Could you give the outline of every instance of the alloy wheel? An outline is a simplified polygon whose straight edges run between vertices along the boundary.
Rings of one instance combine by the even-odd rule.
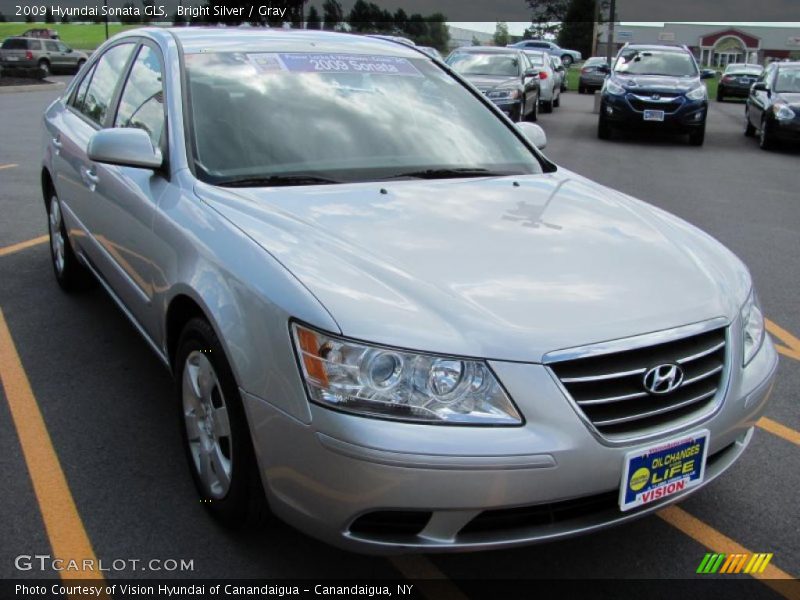
[[[224,498],[230,489],[233,466],[233,441],[227,406],[219,380],[213,366],[206,353],[195,350],[189,354],[184,364],[182,384],[183,411],[190,453],[198,476],[209,497],[216,499]]]
[[[50,203],[49,219],[48,217],[52,259],[56,270],[59,275],[63,274],[66,262],[65,255],[65,241],[63,233],[62,216],[60,208],[60,203],[57,197],[52,196]]]

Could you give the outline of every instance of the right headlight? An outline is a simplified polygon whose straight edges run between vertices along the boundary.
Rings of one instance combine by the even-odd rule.
[[[310,400],[320,405],[360,415],[437,424],[488,425],[520,425],[522,418],[488,366],[484,361],[418,353],[354,341],[322,333],[294,322],[290,327],[302,374]]]
[[[778,104],[776,103],[773,107],[774,112],[776,120],[790,120],[795,118],[795,113],[790,107],[785,104]]]
[[[607,92],[613,95],[623,95],[626,91],[624,87],[614,81],[614,80],[610,78],[606,80],[605,89]]]
[[[758,351],[763,343],[765,335],[765,326],[764,317],[754,288],[741,309],[741,317],[743,337],[743,366],[746,366],[752,359]]]

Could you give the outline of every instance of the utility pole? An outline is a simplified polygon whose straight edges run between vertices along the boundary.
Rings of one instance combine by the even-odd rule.
[[[616,0],[610,0],[610,4],[608,28],[608,37],[606,47],[606,56],[609,66],[612,66],[613,51],[614,43],[614,28],[616,15],[615,12],[615,8]]]
[[[592,52],[592,56],[597,56],[598,50],[600,27],[601,7],[603,3],[603,0],[595,0],[594,23],[593,29]]]
[[[104,0],[105,15],[104,18],[105,35],[105,39],[108,40],[109,36],[108,25],[108,4],[107,0]]]

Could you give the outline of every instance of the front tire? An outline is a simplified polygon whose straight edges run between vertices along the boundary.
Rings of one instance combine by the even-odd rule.
[[[756,129],[752,124],[750,120],[749,112],[746,110],[745,117],[746,121],[744,135],[747,137],[754,137],[756,133]]]
[[[717,102],[724,102],[724,97],[723,90],[720,86],[717,91],[716,98]]]
[[[702,146],[704,142],[705,132],[705,125],[703,127],[689,134],[689,141],[690,145],[695,146]]]
[[[63,217],[60,201],[54,192],[47,204],[51,260],[58,285],[66,292],[72,292],[88,288],[94,283],[93,277],[79,261],[71,247]]]
[[[44,77],[48,77],[51,73],[50,62],[44,59],[43,59],[39,61],[38,66],[39,70],[42,72]]]
[[[559,91],[559,93],[556,97],[553,102],[553,107],[560,107],[560,100],[561,94]]]
[[[269,514],[243,406],[236,381],[217,335],[207,321],[196,317],[186,325],[179,340],[175,363],[175,369],[178,398],[183,420],[182,430],[185,450],[193,480],[201,500],[212,516],[225,525],[232,528],[263,525]]]
[[[759,145],[761,149],[766,150],[772,150],[775,146],[772,134],[769,132],[768,123],[765,118],[762,118],[761,125],[759,132]]]
[[[572,64],[574,62],[572,56],[568,55],[563,55],[561,58],[562,64],[563,64],[565,68],[569,68]]]
[[[611,126],[603,115],[601,114],[598,121],[598,129],[597,134],[599,139],[606,140],[611,139],[612,132],[611,130]]]
[[[544,113],[552,113],[553,111],[554,103],[553,99],[548,101],[543,101],[541,106]]]

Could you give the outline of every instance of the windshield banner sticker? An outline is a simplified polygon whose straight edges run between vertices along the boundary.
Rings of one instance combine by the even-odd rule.
[[[409,76],[421,76],[421,74],[407,58],[371,55],[345,54],[278,53],[250,53],[247,57],[251,63],[263,73],[286,71],[300,73],[370,73]]]

